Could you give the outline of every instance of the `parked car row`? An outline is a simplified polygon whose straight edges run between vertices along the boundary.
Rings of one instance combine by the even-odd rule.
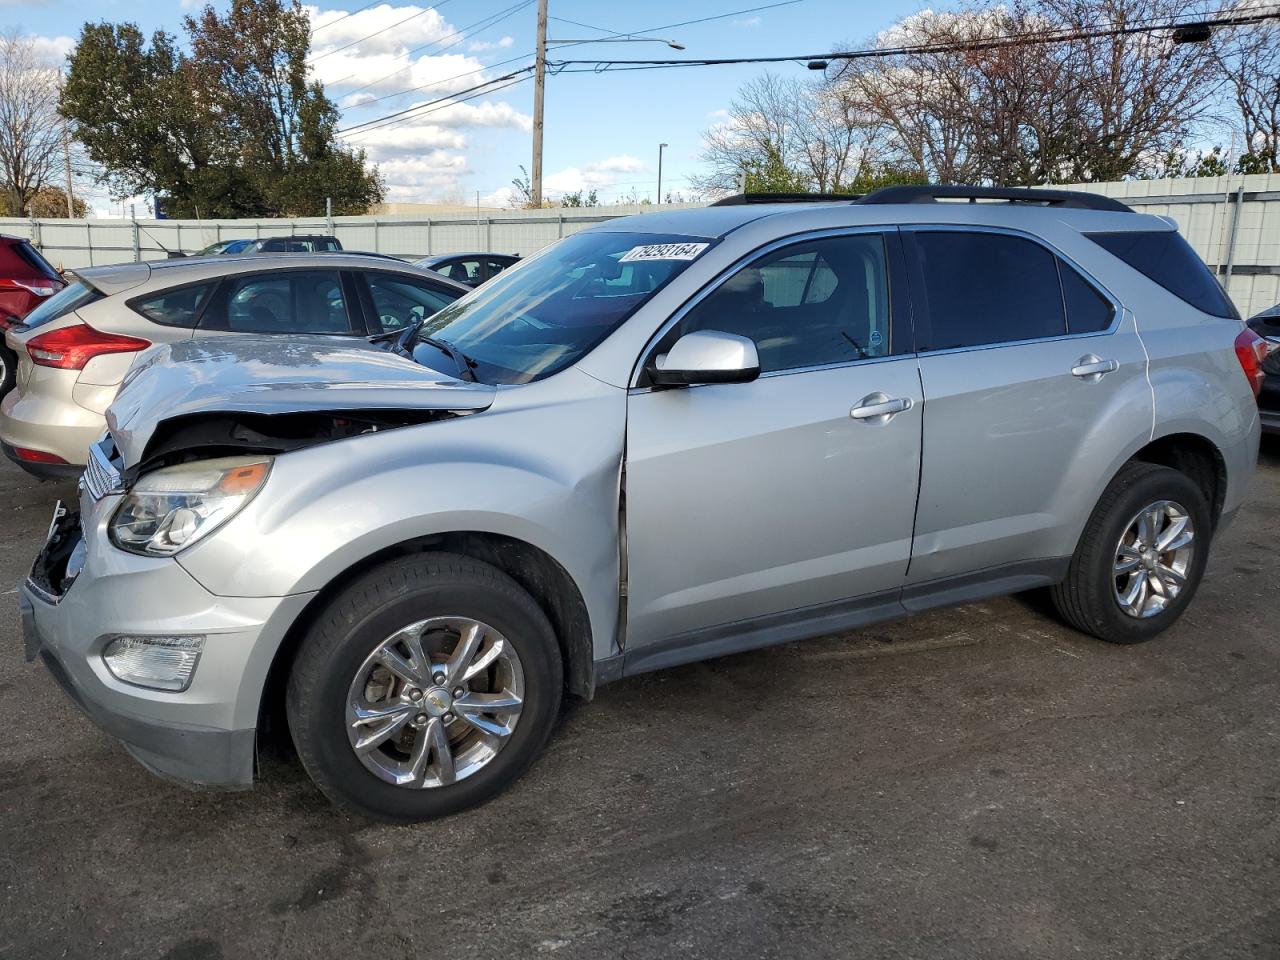
[[[4,401],[5,443],[74,462],[81,454],[43,439],[74,418],[75,444],[88,449],[78,508],[60,506],[20,597],[26,648],[89,715],[151,769],[191,784],[249,787],[260,740],[284,730],[313,781],[335,802],[370,816],[410,822],[479,805],[518,778],[548,742],[565,695],[586,696],[619,677],[1031,588],[1043,588],[1070,626],[1113,644],[1148,641],[1175,623],[1197,592],[1214,537],[1240,510],[1257,457],[1265,341],[1245,325],[1213,276],[1169,223],[1100,196],[1060,191],[912,187],[885,189],[854,202],[727,203],[604,222],[544,249],[464,296],[451,281],[361,258],[173,264],[84,272],[10,343],[26,353],[19,399]]]

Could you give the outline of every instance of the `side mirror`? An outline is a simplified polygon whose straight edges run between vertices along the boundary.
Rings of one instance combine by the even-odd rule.
[[[706,330],[685,334],[675,343],[667,354],[658,356],[646,370],[654,386],[669,387],[716,383],[741,383],[755,380],[761,371],[755,342],[746,337],[718,331]]]

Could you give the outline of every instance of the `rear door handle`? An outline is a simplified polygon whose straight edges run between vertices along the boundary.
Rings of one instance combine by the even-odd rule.
[[[911,398],[891,398],[882,392],[877,392],[868,395],[861,399],[857,405],[850,410],[850,417],[856,420],[875,423],[885,423],[895,415],[913,408],[913,402]]]
[[[1119,365],[1117,361],[1110,359],[1104,360],[1093,354],[1088,354],[1078,359],[1076,365],[1071,368],[1071,374],[1075,377],[1092,382],[1099,380],[1105,375],[1118,369]]]

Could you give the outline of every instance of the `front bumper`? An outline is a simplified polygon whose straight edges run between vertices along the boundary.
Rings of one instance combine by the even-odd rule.
[[[84,568],[69,586],[52,589],[39,564],[19,592],[28,660],[40,659],[61,687],[94,723],[121,741],[134,756],[155,773],[192,785],[244,789],[253,783],[255,737],[261,695],[272,660],[286,632],[313,594],[274,598],[234,598],[214,596],[172,559],[137,557],[111,547],[104,536],[108,510],[96,510],[86,523]],[[108,673],[100,653],[113,635],[166,635],[175,633],[204,635],[206,641],[189,688],[179,694],[126,684]],[[80,523],[73,513],[60,523],[65,527]]]

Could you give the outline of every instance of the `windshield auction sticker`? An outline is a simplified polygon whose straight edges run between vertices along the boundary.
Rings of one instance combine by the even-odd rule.
[[[622,255],[618,262],[622,263],[640,261],[671,260],[689,261],[697,258],[710,244],[703,242],[652,244],[635,246]]]

